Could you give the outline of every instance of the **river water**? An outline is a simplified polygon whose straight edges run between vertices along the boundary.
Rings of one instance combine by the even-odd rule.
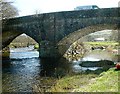
[[[54,62],[51,60],[43,60],[39,58],[39,52],[35,50],[33,50],[33,47],[28,47],[30,48],[25,47],[27,48],[11,48],[10,51],[10,59],[4,59],[2,62],[3,67],[2,68],[2,84],[3,92],[32,92],[33,90],[34,85],[40,83],[40,80],[38,80],[39,78],[46,77],[55,77],[67,75],[69,73],[74,73],[84,71],[88,69],[93,70],[95,70],[99,67],[95,67],[89,68],[79,66],[81,60],[89,60],[93,61],[96,60],[103,60],[105,59],[112,60],[112,56],[106,51],[100,51],[87,53],[82,59],[78,61],[75,61],[71,63],[67,62],[62,62],[64,61],[58,62]]]

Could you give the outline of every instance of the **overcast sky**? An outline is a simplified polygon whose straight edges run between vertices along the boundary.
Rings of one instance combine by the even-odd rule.
[[[17,8],[19,11],[19,15],[22,16],[34,14],[36,13],[36,9],[38,11],[40,11],[40,13],[57,12],[55,11],[64,11],[75,10],[73,9],[77,6],[88,5],[96,5],[101,8],[107,8],[114,7],[118,7],[118,3],[120,0],[15,0],[14,4]]]

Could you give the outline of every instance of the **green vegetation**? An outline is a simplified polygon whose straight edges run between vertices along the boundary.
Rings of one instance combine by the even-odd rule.
[[[103,42],[85,42],[86,44],[93,45],[106,46],[110,46],[108,45],[114,46],[118,46],[120,44],[118,42],[110,41],[106,41],[108,42],[105,41]]]
[[[70,92],[77,88],[80,88],[88,84],[89,84],[90,79],[94,78],[98,75],[94,74],[79,74],[81,75],[70,76],[66,76],[62,78],[55,82],[58,82],[54,85],[56,86],[53,86],[50,90],[50,92]]]
[[[54,84],[56,85],[52,87],[50,91],[53,92],[118,92],[118,73],[120,73],[120,71],[116,71],[115,68],[112,68],[107,71],[102,73],[98,76],[94,74],[85,74],[73,76],[72,77],[68,76],[61,78],[63,79],[58,80],[56,84]]]
[[[10,55],[10,51],[9,47],[5,47],[4,49],[3,47],[2,53],[3,54],[1,54],[3,58],[8,58]]]
[[[39,49],[39,44],[35,44],[34,47],[34,49]]]
[[[81,88],[75,90],[76,92],[80,92],[84,91],[89,92],[118,92],[118,74],[120,71],[115,71],[115,69],[113,68],[111,69],[106,72],[101,73],[99,77],[95,78],[93,82],[89,83],[90,84],[85,87]]]
[[[2,57],[9,57],[10,56],[10,52],[3,52],[2,55]]]
[[[113,50],[118,50],[119,48],[119,42],[111,41],[103,41],[99,42],[84,42],[84,44],[88,46],[85,46],[90,48],[93,47],[103,47],[110,52],[115,51]]]

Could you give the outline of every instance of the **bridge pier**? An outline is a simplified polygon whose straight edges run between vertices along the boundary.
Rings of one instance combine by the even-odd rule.
[[[61,56],[56,45],[52,42],[48,41],[43,41],[39,43],[39,57],[42,58],[48,58],[59,59]]]

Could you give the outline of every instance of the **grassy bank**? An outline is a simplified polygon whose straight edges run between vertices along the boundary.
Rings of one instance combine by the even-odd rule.
[[[55,86],[52,87],[50,91],[53,92],[118,92],[118,73],[120,73],[120,71],[115,71],[115,69],[113,68],[109,69],[108,71],[104,72],[99,75],[91,74],[85,74],[73,76],[71,77],[72,76],[67,76],[57,81],[57,84],[56,82]]]
[[[64,77],[57,81],[57,84],[56,82],[55,86],[52,87],[50,91],[51,92],[70,92],[77,88],[79,88],[89,83],[89,80],[96,77],[98,75],[92,74],[85,75],[87,74],[82,74],[82,75],[68,76]]]

